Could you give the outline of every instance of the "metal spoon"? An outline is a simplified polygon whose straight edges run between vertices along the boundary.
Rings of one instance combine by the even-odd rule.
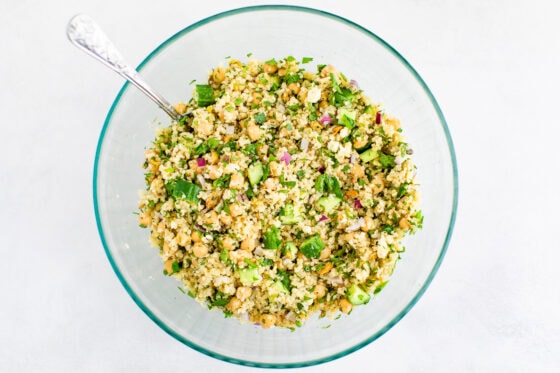
[[[128,65],[113,44],[93,19],[86,15],[82,14],[78,14],[69,21],[67,28],[67,35],[70,41],[80,49],[104,64],[123,77],[127,80],[150,98],[174,120],[179,120],[184,116],[177,112],[169,102],[151,88],[138,73],[135,69]]]

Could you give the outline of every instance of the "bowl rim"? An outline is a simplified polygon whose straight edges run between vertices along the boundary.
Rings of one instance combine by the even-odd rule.
[[[162,329],[168,334],[189,347],[208,356],[227,362],[246,366],[266,368],[293,368],[310,366],[325,363],[348,355],[371,343],[383,335],[405,316],[423,295],[432,281],[440,266],[446,253],[452,234],[456,218],[458,199],[458,174],[456,156],[451,135],[444,116],[434,96],[420,75],[400,53],[376,34],[356,23],[338,15],[315,8],[291,5],[255,5],[227,10],[202,19],[178,31],[160,44],[138,65],[137,70],[141,71],[143,67],[170,44],[187,33],[215,20],[243,13],[271,10],[302,12],[324,17],[347,25],[371,38],[382,46],[399,60],[413,76],[420,85],[435,109],[446,139],[451,160],[453,175],[453,193],[452,210],[444,242],[438,257],[429,275],[414,297],[410,301],[387,325],[356,345],[325,357],[293,363],[271,363],[245,360],[217,353],[199,345],[178,334],[152,313],[140,298],[131,288],[114,261],[102,227],[97,189],[99,161],[106,131],[112,119],[113,114],[129,84],[126,81],[119,91],[109,110],[100,133],[96,149],[93,173],[93,199],[96,223],[100,238],[106,255],[114,272],[127,292],[144,313]]]

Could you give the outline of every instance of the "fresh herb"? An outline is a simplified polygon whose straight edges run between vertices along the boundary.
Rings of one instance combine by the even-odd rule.
[[[292,188],[296,186],[296,182],[294,181],[285,181],[285,179],[284,174],[281,174],[280,179],[280,184],[287,187],[291,189]]]
[[[305,171],[303,170],[299,170],[296,172],[296,176],[298,179],[299,180],[303,179],[305,176]]]
[[[286,74],[285,78],[284,76],[284,82],[285,80],[286,84],[290,84],[299,82],[301,79],[300,75],[296,73],[297,74]]]
[[[235,99],[234,102],[235,105],[238,106],[242,103],[243,103],[243,99],[240,97],[239,97]]]
[[[248,155],[256,155],[257,153],[257,148],[258,144],[256,143],[251,143],[251,144],[246,146],[246,147],[241,150],[242,153]]]
[[[275,263],[274,262],[272,259],[266,258],[262,258],[260,259],[259,260],[259,265],[262,266],[271,266]]]
[[[395,163],[395,157],[391,155],[387,154],[384,153],[380,151],[378,154],[378,159],[384,169],[394,167]]]
[[[267,61],[265,61],[265,64],[273,66],[277,65],[277,61],[273,58]]]
[[[257,264],[256,264],[249,259],[248,258],[244,258],[244,262],[247,264],[248,268],[257,268]]]
[[[343,196],[339,181],[336,177],[332,176],[332,177],[325,174],[321,174],[316,180],[315,184],[315,188],[318,192],[323,193],[331,193],[335,194],[338,198],[342,198]]]
[[[309,57],[303,57],[302,60],[302,64],[305,64],[313,61],[313,58]]]
[[[231,174],[226,174],[213,181],[212,185],[213,185],[214,188],[219,188],[224,189],[229,185],[230,177],[231,179]]]
[[[383,291],[383,288],[387,285],[388,281],[385,281],[381,283],[375,288],[374,293],[374,295],[378,294],[382,289]]]
[[[212,307],[224,307],[229,303],[230,297],[227,295],[219,291],[217,291],[215,295],[213,300],[211,300],[210,305]]]
[[[266,117],[265,113],[260,112],[254,116],[255,121],[259,124],[263,124],[265,122],[266,118]]]

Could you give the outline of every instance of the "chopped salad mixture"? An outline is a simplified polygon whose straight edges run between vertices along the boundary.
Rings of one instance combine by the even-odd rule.
[[[313,314],[334,317],[366,303],[385,286],[403,249],[402,237],[422,227],[423,216],[419,210],[412,153],[401,132],[400,122],[364,96],[357,83],[329,65],[319,65],[313,71],[302,68],[311,58],[300,61],[291,56],[278,60],[240,62],[234,59],[210,72],[207,84],[197,84],[191,101],[175,105],[176,110],[187,115],[158,132],[152,146],[145,153],[146,187],[139,204],[139,223],[151,230],[151,243],[160,250],[165,274],[173,276],[182,282],[188,294],[209,307],[222,310],[226,317],[232,316],[268,327],[298,328]]]

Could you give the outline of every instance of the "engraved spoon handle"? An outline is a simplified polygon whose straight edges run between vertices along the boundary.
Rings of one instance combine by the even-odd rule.
[[[69,21],[67,28],[67,35],[70,41],[80,49],[104,64],[123,77],[143,92],[151,99],[173,119],[178,120],[182,117],[169,102],[151,88],[138,73],[136,70],[126,63],[122,56],[98,25],[89,16],[82,14],[78,14]]]

